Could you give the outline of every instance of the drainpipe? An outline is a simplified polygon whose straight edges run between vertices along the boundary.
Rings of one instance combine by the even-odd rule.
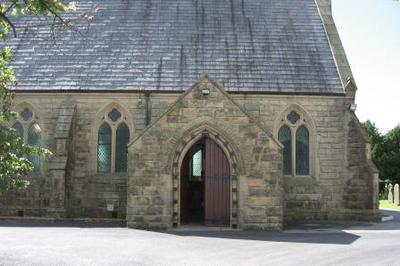
[[[150,92],[145,92],[145,125],[148,126],[150,124],[151,120],[151,109],[150,96]]]

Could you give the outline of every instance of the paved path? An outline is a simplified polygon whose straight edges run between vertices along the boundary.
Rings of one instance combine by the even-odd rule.
[[[384,211],[383,213],[395,216],[395,220],[377,224],[360,224],[348,226],[337,226],[333,228],[321,227],[315,228],[311,225],[282,233],[243,231],[217,232],[152,232],[120,228],[93,228],[36,226],[32,227],[28,224],[23,225],[13,222],[0,222],[0,265],[297,265],[400,265],[400,212]]]

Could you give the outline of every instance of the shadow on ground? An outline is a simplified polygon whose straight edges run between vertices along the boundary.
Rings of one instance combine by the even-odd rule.
[[[381,210],[385,216],[393,216],[393,220],[388,222],[380,223],[333,223],[329,224],[323,223],[305,224],[293,226],[282,232],[256,231],[224,230],[211,230],[206,227],[194,230],[187,229],[183,230],[159,231],[155,231],[155,233],[165,234],[183,237],[195,237],[259,241],[281,242],[304,243],[331,244],[336,245],[350,245],[361,237],[356,234],[358,230],[364,231],[373,230],[400,230],[400,212],[391,210]],[[0,220],[0,227],[58,227],[63,228],[67,227],[78,228],[111,228],[126,227],[126,222],[122,220],[108,220],[104,221],[100,220],[73,220],[58,220],[54,221],[36,220]]]
[[[24,219],[18,220],[12,219],[14,220],[0,220],[0,227],[58,227],[63,228],[67,227],[74,228],[122,228],[126,227],[126,222],[123,220],[36,220]]]
[[[295,233],[279,232],[253,231],[208,231],[200,231],[192,232],[188,231],[182,232],[169,232],[169,234],[186,237],[199,237],[242,240],[262,241],[277,242],[307,243],[329,244],[342,245],[349,245],[361,237],[354,234],[343,232],[322,233],[302,232]]]

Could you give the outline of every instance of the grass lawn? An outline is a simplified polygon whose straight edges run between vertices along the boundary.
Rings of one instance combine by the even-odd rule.
[[[388,200],[380,200],[379,205],[380,203],[380,208],[384,208],[395,209],[400,210],[400,206],[397,206],[388,202]]]

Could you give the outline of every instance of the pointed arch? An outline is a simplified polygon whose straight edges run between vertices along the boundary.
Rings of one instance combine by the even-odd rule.
[[[284,147],[283,152],[283,174],[286,175],[290,175],[292,170],[292,134],[290,128],[286,125],[282,125],[278,133],[278,139]]]
[[[241,162],[239,153],[237,148],[233,141],[226,136],[222,131],[215,126],[208,123],[202,123],[192,127],[185,132],[182,136],[175,149],[174,155],[172,159],[172,165],[175,163],[181,164],[181,161],[179,160],[179,156],[184,156],[193,144],[202,138],[206,136],[210,137],[214,141],[219,145],[224,152],[227,158],[231,158],[232,169],[232,173],[235,173],[243,168],[244,166]]]
[[[43,147],[43,131],[41,127],[40,118],[36,108],[31,104],[27,102],[22,102],[18,104],[12,109],[18,114],[16,121],[12,121],[12,126],[16,131],[18,135],[23,141],[23,142],[32,146]],[[33,172],[36,176],[40,174],[42,169],[42,161],[40,156],[36,154],[30,154],[26,157],[34,166]]]
[[[41,129],[39,125],[35,122],[33,123],[32,123],[28,130],[28,144],[32,146],[36,146],[40,147],[42,144],[42,138]],[[40,156],[37,154],[30,154],[28,157],[29,161],[33,164],[35,173],[39,173],[40,171],[40,167],[41,163]]]
[[[95,117],[92,132],[92,144],[93,142],[92,157],[93,165],[92,170],[101,173],[108,172],[115,173],[113,172],[123,173],[127,171],[127,145],[132,137],[131,136],[134,131],[133,128],[133,120],[131,115],[127,108],[117,102],[113,101],[100,108]],[[105,151],[106,146],[102,146],[100,143],[100,133],[99,135],[100,128],[104,126],[104,124],[107,124],[109,128],[109,145],[107,144],[108,153],[103,155],[109,155],[109,159],[99,160],[99,152],[101,148]],[[102,166],[99,164],[105,164]]]
[[[276,118],[274,125],[274,134],[285,147],[283,153],[283,172],[285,176],[302,176],[318,178],[317,155],[316,157],[317,147],[317,130],[313,118],[309,112],[299,104],[291,104],[284,109]],[[290,138],[288,135],[290,132]]]
[[[102,106],[96,113],[96,119],[103,119],[106,112],[108,113],[109,112],[113,110],[114,108],[118,110],[122,113],[122,115],[126,117],[126,120],[128,120],[132,118],[132,117],[128,111],[128,108],[122,104],[116,101],[112,101]]]
[[[174,216],[174,227],[179,226],[180,222],[180,184],[181,176],[180,178],[182,164],[186,155],[195,143],[204,138],[208,138],[215,142],[220,147],[227,159],[229,164],[231,176],[230,175],[231,189],[231,214],[230,222],[232,227],[236,227],[238,223],[238,191],[237,189],[238,185],[237,174],[239,170],[237,169],[241,168],[238,150],[234,145],[232,141],[225,137],[223,133],[214,126],[206,123],[191,128],[184,133],[174,152],[172,154],[172,173],[174,189],[173,187],[174,194],[173,196]]]
[[[130,131],[127,125],[123,121],[118,127],[116,131],[116,141],[115,168],[115,172],[126,172],[127,170],[127,157],[128,151],[127,146],[129,142],[130,138]]]
[[[302,119],[306,124],[310,131],[316,131],[316,127],[315,122],[311,114],[304,107],[297,103],[293,103],[284,108],[284,109],[277,114],[274,123],[274,135],[277,136],[280,128],[284,123],[284,121],[287,115],[289,115],[293,110],[302,116],[298,119]]]
[[[309,131],[306,126],[302,125],[303,126],[298,127],[296,131],[296,152],[295,156],[296,160],[296,175],[299,175],[306,176],[310,174],[310,164],[309,160],[310,156],[309,155],[310,151],[309,140]]]
[[[18,121],[19,121],[23,124],[36,122],[40,125],[42,125],[42,115],[40,112],[40,108],[34,108],[36,107],[32,104],[28,102],[24,101],[24,102],[19,103],[14,106],[13,109],[18,115]],[[23,119],[23,115],[24,111],[28,111],[28,110],[32,113],[31,118],[32,119],[25,120]]]
[[[23,140],[24,138],[24,128],[20,122],[18,121],[16,121],[13,125],[12,127],[16,130],[17,135]]]
[[[97,168],[98,172],[105,173],[107,173],[111,171],[112,149],[112,130],[110,126],[107,122],[103,122],[98,131],[97,155]]]

